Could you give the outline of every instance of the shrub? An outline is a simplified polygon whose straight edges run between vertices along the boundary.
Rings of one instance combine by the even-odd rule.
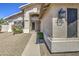
[[[13,33],[17,34],[18,33],[22,33],[23,31],[21,27],[17,26],[16,25],[13,29]]]
[[[40,39],[44,39],[44,36],[42,32],[38,32],[37,34],[37,38]]]

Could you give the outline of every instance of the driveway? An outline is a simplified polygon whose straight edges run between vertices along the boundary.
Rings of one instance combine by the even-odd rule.
[[[20,34],[12,35],[12,33],[0,33],[0,55],[3,56],[20,56],[24,50],[24,49],[28,42],[31,36],[31,34],[23,34],[25,33]]]

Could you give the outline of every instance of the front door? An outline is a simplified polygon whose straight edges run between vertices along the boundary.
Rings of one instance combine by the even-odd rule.
[[[77,9],[75,8],[67,8],[67,36],[68,38],[77,37]]]
[[[32,30],[35,30],[35,22],[32,22]]]

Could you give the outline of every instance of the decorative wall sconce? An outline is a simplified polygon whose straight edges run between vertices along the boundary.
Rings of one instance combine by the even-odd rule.
[[[56,24],[57,22],[57,26],[63,26],[61,25],[65,22],[61,19],[57,19],[57,20]]]
[[[67,17],[66,16],[66,11],[62,8],[58,11],[58,15],[57,24],[58,26],[62,26],[63,22],[64,24],[63,18]]]

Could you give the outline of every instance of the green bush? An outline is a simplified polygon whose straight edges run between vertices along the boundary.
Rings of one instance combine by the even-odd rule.
[[[42,32],[38,32],[37,34],[37,38],[40,39],[44,39],[44,36]]]
[[[22,28],[21,28],[17,26],[14,28],[13,29],[13,33],[17,34],[18,33],[22,33],[23,32]]]

